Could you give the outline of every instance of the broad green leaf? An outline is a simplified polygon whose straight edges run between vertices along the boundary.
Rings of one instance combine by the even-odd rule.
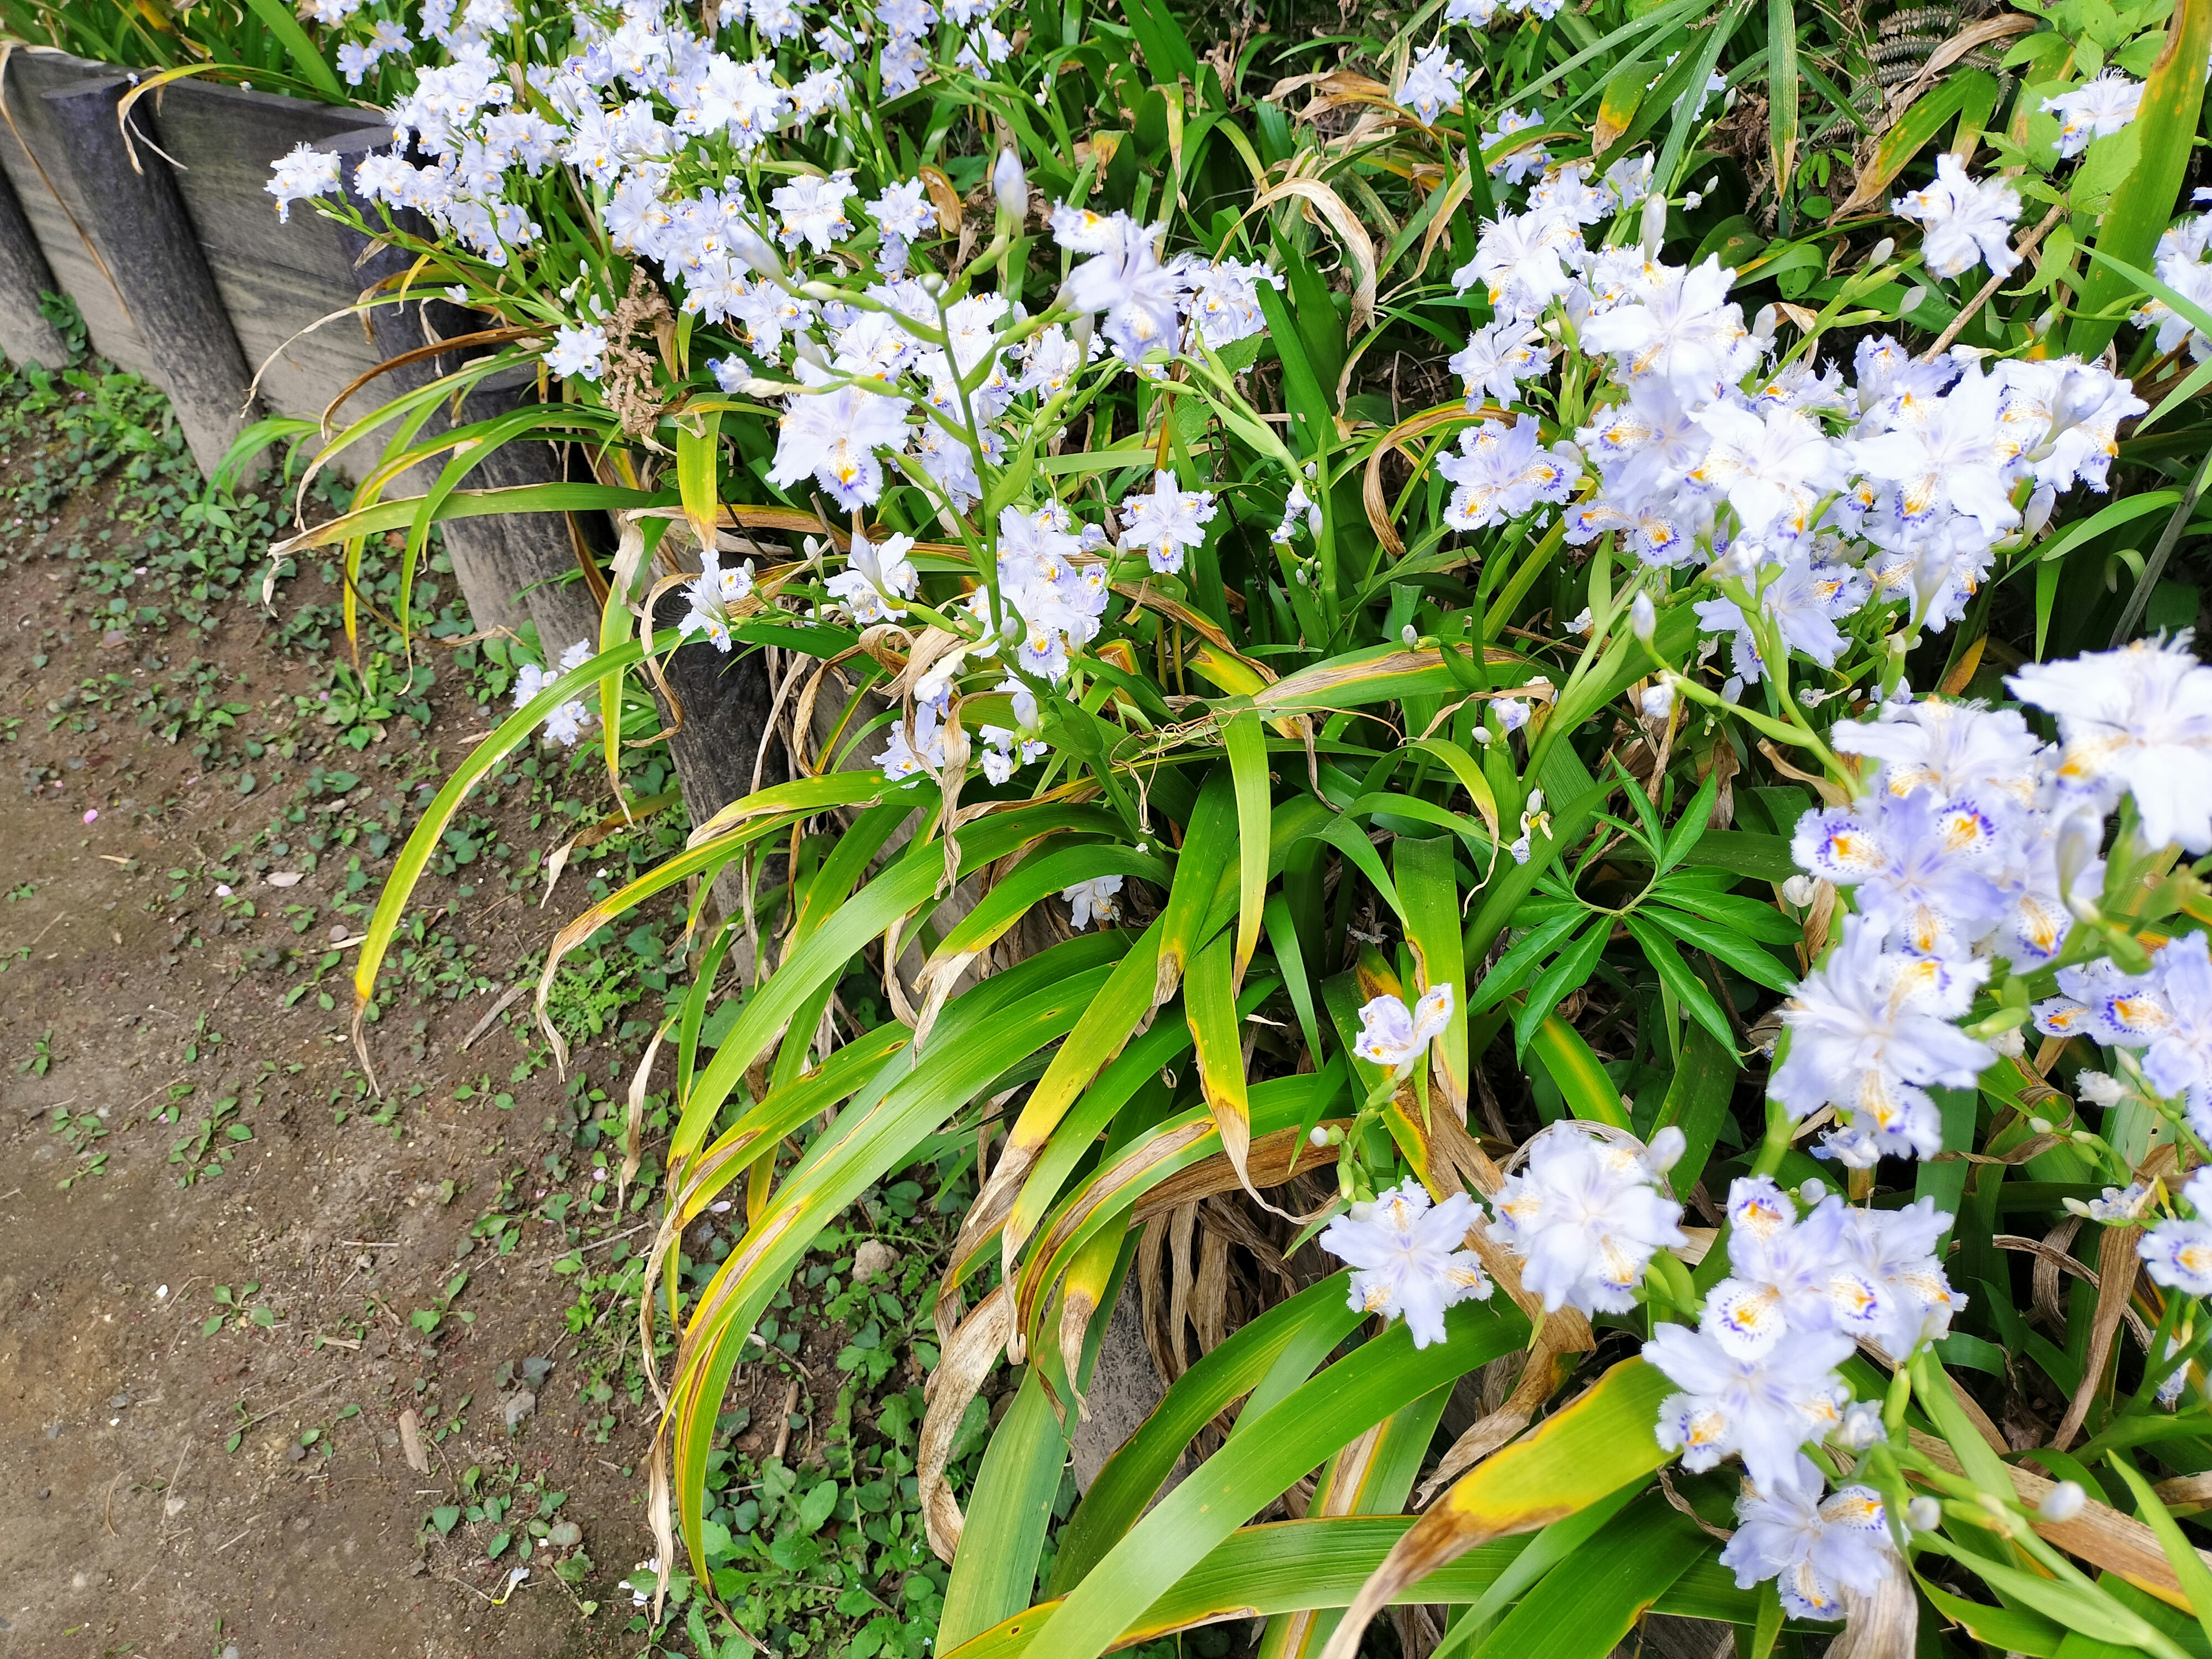
[[[1401,1538],[1359,1591],[1325,1659],[1352,1659],[1368,1622],[1409,1586],[1464,1553],[1496,1538],[1537,1529],[1588,1507],[1668,1462],[1653,1428],[1660,1405],[1674,1387],[1664,1375],[1638,1358],[1616,1364],[1594,1386],[1526,1437],[1506,1446],[1467,1474]]]
[[[1420,838],[1401,835],[1393,847],[1397,885],[1407,913],[1407,940],[1419,958],[1422,993],[1441,984],[1452,988],[1452,1015],[1431,1046],[1436,1071],[1442,1080],[1447,1105],[1458,1118],[1466,1118],[1470,1087],[1467,1000],[1459,900],[1453,844],[1447,837]]]
[[[2084,280],[2066,343],[2069,352],[2096,358],[2118,330],[2119,319],[2099,314],[2117,309],[2131,283],[2124,266],[2148,267],[2175,208],[2197,133],[2212,35],[2212,7],[2189,3],[2173,9],[2164,48],[2144,82],[2133,129],[2142,135],[2140,155],[2125,183],[2113,193],[2090,252],[2103,258]]]
[[[1133,1526],[1193,1437],[1222,1409],[1261,1384],[1281,1358],[1303,1339],[1310,1358],[1296,1379],[1300,1384],[1364,1316],[1347,1304],[1348,1273],[1339,1272],[1273,1307],[1240,1328],[1175,1381],[1143,1425],[1108,1459],[1061,1534],[1052,1586],[1055,1596],[1071,1591]]]
[[[1528,1042],[1528,1055],[1540,1065],[1559,1091],[1576,1117],[1628,1129],[1630,1123],[1619,1091],[1587,1042],[1567,1022],[1553,1014],[1537,1024]]]
[[[1236,798],[1239,879],[1239,918],[1231,981],[1240,984],[1256,945],[1262,923],[1269,849],[1270,785],[1266,735],[1258,714],[1246,709],[1233,715],[1222,728]]]
[[[1182,1574],[1286,1487],[1375,1424],[1421,1395],[1525,1341],[1528,1327],[1508,1299],[1498,1296],[1494,1304],[1463,1303],[1448,1311],[1446,1340],[1417,1350],[1402,1321],[1332,1365],[1279,1404],[1251,1432],[1237,1435],[1192,1474],[1105,1554],[1049,1616],[1047,1639],[1054,1659],[1097,1659]]]
[[[1486,1659],[1604,1659],[1627,1634],[1636,1620],[1710,1545],[1696,1525],[1654,1491],[1643,1497],[1545,1577],[1499,1624],[1476,1653]]]

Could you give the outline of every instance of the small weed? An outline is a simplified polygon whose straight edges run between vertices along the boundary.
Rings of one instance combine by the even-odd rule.
[[[58,1059],[54,1048],[52,1030],[49,1027],[34,1041],[31,1055],[18,1065],[17,1072],[43,1078],[47,1075]]]
[[[235,1121],[240,1106],[238,1097],[228,1097],[216,1103],[195,1129],[179,1139],[171,1148],[168,1163],[183,1166],[176,1184],[187,1188],[210,1176],[222,1173],[234,1159],[240,1146],[254,1139],[251,1127]]]

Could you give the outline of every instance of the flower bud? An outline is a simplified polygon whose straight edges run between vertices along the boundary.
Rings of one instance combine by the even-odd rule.
[[[1407,623],[1401,630],[1401,641],[1405,647],[1410,650],[1416,647],[1419,636],[1415,626]]]
[[[1861,1451],[1886,1440],[1887,1437],[1880,1406],[1874,1401],[1856,1401],[1846,1408],[1843,1419],[1832,1437],[1837,1443],[1853,1451]]]
[[[1942,1508],[1936,1499],[1923,1495],[1912,1498],[1906,1507],[1906,1519],[1909,1526],[1913,1531],[1927,1532],[1935,1530],[1942,1522]]]
[[[1663,1175],[1679,1163],[1686,1150],[1686,1137],[1680,1127],[1669,1124],[1657,1132],[1649,1144],[1646,1161],[1655,1171]]]
[[[1317,1125],[1310,1132],[1309,1138],[1310,1145],[1316,1148],[1326,1148],[1329,1143],[1328,1133],[1326,1127]]]
[[[2031,495],[2023,511],[2022,538],[2024,543],[2035,538],[2050,521],[2055,503],[2055,490],[2048,483],[2039,487]]]
[[[992,172],[992,185],[1000,209],[1012,218],[1018,222],[1026,216],[1029,196],[1028,186],[1018,154],[1011,145],[1000,151]]]
[[[1656,629],[1656,609],[1647,592],[1638,592],[1632,599],[1630,609],[1630,620],[1632,631],[1638,640],[1647,644],[1652,641]]]
[[[1893,238],[1884,236],[1870,249],[1867,257],[1867,264],[1869,268],[1877,267],[1887,262],[1894,252],[1896,245]]]
[[[2046,1522],[2063,1522],[2072,1520],[2081,1513],[2087,1504],[2087,1494],[2080,1484],[2071,1480],[2063,1480],[2055,1485],[2038,1507],[2038,1515]]]
[[[1805,1179],[1797,1189],[1800,1199],[1808,1206],[1818,1205],[1826,1195],[1826,1183],[1818,1177]]]
[[[1647,198],[1644,205],[1640,230],[1640,243],[1646,260],[1656,258],[1664,237],[1668,204],[1662,197],[1655,194]]]
[[[756,275],[770,278],[780,277],[783,273],[782,264],[771,245],[749,227],[739,225],[732,228],[730,240],[731,252],[737,259]]]
[[[1654,722],[1663,722],[1672,715],[1675,696],[1672,682],[1662,681],[1644,691],[1638,702],[1644,718]]]

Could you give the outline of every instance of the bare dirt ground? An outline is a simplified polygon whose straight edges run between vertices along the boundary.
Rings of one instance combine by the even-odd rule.
[[[12,541],[0,582],[0,748],[23,784],[0,793],[0,1655],[319,1655],[401,1659],[622,1652],[631,1596],[617,1581],[647,1550],[635,1474],[652,1416],[614,1386],[591,1278],[644,1242],[578,1129],[597,1108],[532,1055],[519,1002],[464,1054],[459,1046],[566,912],[538,909],[535,855],[565,831],[511,789],[478,841],[520,854],[513,885],[490,863],[425,884],[422,908],[447,912],[409,953],[423,1006],[394,1006],[372,1035],[384,1098],[368,1095],[344,1032],[351,949],[388,860],[306,830],[407,823],[441,744],[486,725],[460,674],[440,684],[427,726],[400,716],[358,753],[301,707],[331,683],[327,659],[280,656],[246,592],[206,633],[103,630],[67,542],[104,521],[100,500],[66,502],[46,533]],[[131,721],[130,688],[175,684],[188,657],[206,694],[251,707],[198,745]],[[614,1058],[604,1045],[581,1059],[603,1075]]]

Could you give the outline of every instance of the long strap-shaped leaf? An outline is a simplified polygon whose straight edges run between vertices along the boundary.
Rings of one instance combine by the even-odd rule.
[[[1403,1537],[1357,1595],[1323,1659],[1353,1659],[1368,1622],[1405,1589],[1474,1547],[1514,1533],[1531,1531],[1589,1506],[1668,1461],[1654,1431],[1660,1405],[1674,1387],[1662,1374],[1638,1358],[1616,1364],[1597,1384],[1522,1440],[1508,1446],[1471,1471]]]
[[[2143,85],[2134,130],[2142,135],[2138,159],[2124,185],[2113,192],[2100,227],[2094,249],[2112,259],[2148,268],[2174,209],[2197,131],[2212,44],[2212,0],[2184,0],[2173,9],[2165,46]],[[2067,343],[2068,351],[2094,358],[2118,330],[2118,317],[2101,318],[2130,289],[2128,279],[2111,266],[2098,264],[2085,279]]]
[[[1710,1547],[1703,1533],[1656,1492],[1647,1493],[1550,1571],[1468,1657],[1484,1659],[1604,1659],[1632,1629],[1638,1616]]]
[[[1364,1316],[1347,1302],[1348,1275],[1339,1272],[1249,1321],[1176,1379],[1141,1426],[1108,1459],[1062,1532],[1050,1590],[1057,1596],[1071,1591],[1134,1525],[1197,1431],[1231,1402],[1261,1388],[1286,1355],[1297,1350],[1305,1357],[1293,1380],[1273,1397],[1278,1400],[1306,1380]]]
[[[1042,1232],[1017,1281],[1017,1327],[1034,1337],[1045,1298],[1059,1277],[1099,1231],[1138,1207],[1141,1200],[1172,1176],[1223,1152],[1218,1130],[1203,1108],[1173,1118],[1103,1164],[1095,1175],[1071,1194]],[[1342,1097],[1342,1078],[1338,1061],[1322,1073],[1272,1079],[1254,1087],[1251,1125],[1263,1135],[1288,1127],[1303,1127],[1320,1117],[1327,1103]]]
[[[1201,790],[1179,852],[1175,878],[1162,919],[1162,932],[1152,1006],[1161,1006],[1175,994],[1189,962],[1210,932],[1206,926],[1217,887],[1238,836],[1232,781],[1226,769],[1215,771]]]
[[[1158,1005],[1156,969],[1169,919],[1163,915],[1139,937],[1112,980],[1054,1058],[1023,1109],[993,1175],[963,1221],[945,1283],[956,1286],[973,1268],[985,1243],[1003,1227],[1005,1270],[1011,1273],[1016,1255],[1053,1202],[1074,1164],[1073,1157],[1055,1164],[1051,1147],[1066,1145],[1054,1132],[1075,1100],[1121,1050]],[[1303,796],[1275,808],[1269,824],[1268,871],[1282,870],[1295,847],[1337,821],[1326,805]],[[1195,940],[1202,943],[1221,932],[1237,915],[1242,876],[1233,879],[1224,864]],[[1088,1133],[1070,1146],[1075,1154],[1090,1143]]]
[[[684,1531],[699,1569],[707,1455],[717,1413],[744,1336],[822,1227],[872,1183],[898,1166],[943,1121],[1020,1060],[1063,1036],[1103,981],[1124,941],[1115,935],[1086,934],[1030,959],[957,998],[945,1012],[945,1039],[915,1064],[908,1047],[885,1066],[886,1085],[863,1091],[815,1141],[742,1242],[709,1281],[687,1326],[678,1354],[665,1427],[672,1434]]]
[[[1307,1518],[1401,1512],[1404,1506],[1452,1389],[1448,1385],[1420,1398],[1350,1443],[1327,1465],[1316,1484]],[[1339,1620],[1334,1610],[1302,1610],[1269,1620],[1255,1659],[1306,1659],[1326,1642]]]
[[[1509,1301],[1500,1306],[1466,1302],[1449,1311],[1446,1340],[1419,1350],[1402,1322],[1319,1374],[1200,1466],[1102,1559],[1048,1621],[1049,1650],[1058,1659],[1097,1659],[1187,1569],[1297,1480],[1395,1411],[1527,1340],[1528,1323]]]
[[[848,901],[753,993],[697,1085],[671,1143],[671,1164],[695,1152],[720,1106],[747,1067],[761,1056],[810,994],[841,973],[852,956],[898,919],[933,900],[945,872],[943,849],[934,843],[911,850]],[[1091,808],[1055,805],[994,816],[963,832],[961,868],[963,874],[1006,855],[1030,841],[1061,831],[1111,832],[1113,823],[1107,815]]]
[[[1346,1606],[1361,1582],[1415,1522],[1407,1516],[1360,1516],[1285,1522],[1241,1528],[1187,1572],[1121,1634],[1115,1647],[1125,1649],[1231,1619]],[[1479,1601],[1535,1541],[1511,1535],[1474,1548],[1408,1588],[1397,1602],[1463,1605]],[[1758,1595],[1735,1589],[1731,1573],[1708,1558],[1694,1560],[1651,1604],[1652,1612],[1750,1626],[1756,1619]],[[1025,1611],[945,1655],[944,1659],[1023,1659],[1054,1654],[1048,1641],[1040,1641],[1060,1603],[1049,1601]],[[1793,1623],[1787,1627],[1808,1633],[1834,1634],[1836,1626]]]
[[[355,974],[356,1007],[353,1030],[357,1048],[362,1048],[362,1014],[373,994],[377,974],[413,890],[447,829],[469,794],[514,750],[528,741],[553,710],[605,676],[619,672],[640,659],[648,642],[635,641],[561,676],[503,722],[461,763],[434,798],[402,848],[382,889],[362,941]],[[668,648],[678,637],[672,629],[651,640],[653,648]]]

